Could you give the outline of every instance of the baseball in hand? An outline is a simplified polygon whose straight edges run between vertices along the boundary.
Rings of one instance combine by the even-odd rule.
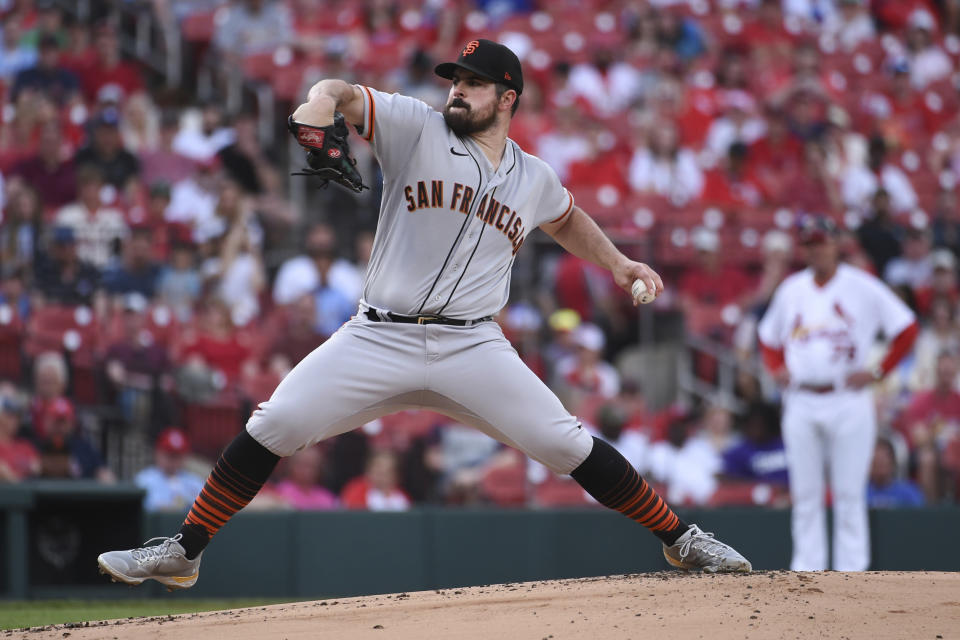
[[[646,286],[642,280],[638,279],[633,282],[631,289],[631,292],[635,300],[642,304],[647,304],[653,302],[656,297],[654,293],[648,291]]]

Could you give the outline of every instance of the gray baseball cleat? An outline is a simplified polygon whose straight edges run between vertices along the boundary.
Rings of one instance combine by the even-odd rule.
[[[178,534],[172,538],[164,537],[153,538],[144,543],[144,547],[129,550],[105,552],[98,557],[100,572],[109,575],[112,580],[135,586],[149,579],[155,580],[166,586],[170,590],[188,588],[196,584],[202,552],[191,560],[186,558],[184,549],[179,542],[183,534]],[[157,540],[162,541],[157,546],[146,546]]]
[[[694,523],[672,546],[663,545],[663,555],[672,566],[685,570],[698,569],[711,573],[724,572],[750,572],[752,568],[751,563],[744,557],[730,546],[715,539],[713,533],[704,532]]]

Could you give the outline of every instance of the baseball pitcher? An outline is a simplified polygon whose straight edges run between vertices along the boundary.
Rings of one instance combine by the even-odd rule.
[[[712,571],[750,571],[751,564],[732,548],[678,517],[614,448],[590,436],[537,376],[525,366],[491,317],[507,302],[512,263],[529,233],[538,226],[569,251],[610,270],[617,283],[629,293],[639,279],[635,297],[662,292],[662,279],[648,266],[625,258],[574,200],[547,164],[522,150],[506,136],[524,86],[520,61],[508,48],[487,39],[468,42],[455,62],[437,65],[435,73],[451,82],[447,103],[441,114],[416,99],[330,79],[315,84],[287,124],[307,153],[307,173],[358,191],[364,187],[350,157],[344,121],[370,142],[382,168],[385,184],[377,229],[358,313],[321,346],[299,363],[252,415],[244,430],[224,451],[178,533],[150,547],[100,554],[99,567],[114,579],[132,585],[152,578],[172,588],[187,588],[196,582],[202,552],[213,535],[260,490],[280,458],[389,413],[411,408],[436,410],[520,450],[557,473],[569,474],[597,500],[644,525],[662,540],[665,558],[676,567]]]
[[[833,569],[844,571],[863,571],[869,566],[869,538],[866,495],[868,473],[876,436],[876,415],[870,386],[892,370],[912,346],[918,330],[913,312],[882,282],[859,268],[839,263],[835,224],[826,219],[811,220],[801,231],[801,242],[806,248],[809,268],[786,278],[775,292],[771,304],[757,328],[765,364],[784,388],[782,428],[787,457],[792,508],[793,571],[827,570],[827,531],[825,515],[825,491],[828,478],[833,504]],[[893,340],[882,363],[872,370],[865,369],[868,351],[880,332]]]

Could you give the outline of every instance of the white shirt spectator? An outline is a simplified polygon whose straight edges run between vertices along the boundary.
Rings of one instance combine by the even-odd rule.
[[[290,304],[304,295],[313,292],[320,284],[320,277],[314,261],[306,255],[300,255],[289,259],[282,264],[274,281],[273,298],[275,303],[283,305]],[[359,301],[362,290],[363,275],[357,267],[345,259],[337,259],[333,263],[328,274],[328,285],[339,291],[351,301]]]
[[[716,489],[717,484],[715,476],[722,468],[722,458],[704,439],[689,438],[680,449],[666,441],[656,442],[651,446],[649,460],[649,472],[655,480],[668,484],[667,500],[672,503],[691,502],[695,504],[703,504],[712,496]]]
[[[916,89],[921,89],[932,83],[948,77],[953,70],[953,64],[947,55],[939,46],[933,44],[920,51],[908,55],[911,83]]]
[[[847,14],[842,10],[834,12],[828,15],[823,27],[824,33],[835,38],[843,51],[849,52],[855,50],[860,44],[874,40],[876,36],[875,26],[864,4],[860,4],[854,13]]]
[[[541,136],[537,141],[536,155],[549,164],[556,172],[561,181],[565,181],[569,174],[569,168],[572,163],[588,158],[592,150],[590,142],[582,133],[568,134],[556,131],[552,131]]]
[[[574,95],[587,101],[596,115],[602,118],[612,117],[628,108],[639,95],[641,83],[641,75],[635,67],[624,63],[613,63],[605,75],[593,65],[585,63],[574,66],[571,70],[568,83]]]
[[[177,182],[171,190],[171,199],[165,213],[165,219],[169,222],[178,222],[197,227],[214,218],[218,199],[218,193],[203,188],[193,177]]]
[[[277,47],[292,42],[294,34],[290,12],[284,3],[267,0],[258,0],[259,10],[251,11],[247,2],[236,2],[228,10],[223,20],[218,22],[213,40],[216,47],[222,51],[239,55],[247,55],[268,52]]]
[[[933,273],[933,264],[931,256],[927,255],[919,259],[912,260],[902,256],[890,260],[885,266],[883,278],[891,287],[907,286],[915,290],[925,287],[930,283]]]
[[[230,307],[232,320],[236,326],[243,326],[256,316],[259,309],[258,292],[252,284],[259,281],[258,273],[261,269],[259,261],[252,253],[241,253],[234,258],[230,265],[222,275],[216,288],[216,295]],[[202,266],[201,272],[204,277],[210,277],[219,272],[221,267],[221,261],[219,257],[213,257],[205,261]]]
[[[748,117],[740,123],[727,116],[723,116],[713,121],[708,131],[705,143],[705,148],[716,160],[725,157],[733,143],[740,142],[749,145],[763,137],[766,133],[766,123],[762,118]]]
[[[234,131],[229,128],[219,128],[208,134],[198,127],[191,127],[182,128],[175,136],[171,147],[173,151],[197,162],[207,162],[212,158],[222,149],[234,143],[236,137]]]
[[[55,219],[56,226],[72,227],[76,241],[77,255],[83,260],[100,269],[107,267],[113,257],[113,249],[116,240],[126,238],[129,232],[129,228],[120,209],[105,206],[91,212],[83,203],[77,202],[63,206],[58,212]]]
[[[916,193],[909,179],[903,171],[894,165],[887,164],[882,168],[879,180],[876,174],[864,166],[852,166],[847,169],[843,176],[841,183],[843,202],[847,207],[861,210],[865,210],[869,205],[875,193],[881,186],[890,194],[892,208],[897,212],[906,212],[911,211],[917,207],[918,201]]]
[[[656,157],[648,148],[640,148],[634,154],[629,167],[629,181],[632,188],[638,192],[653,193],[669,198],[675,204],[683,204],[698,197],[702,191],[704,183],[703,173],[693,152],[686,149],[679,150],[673,158]]]

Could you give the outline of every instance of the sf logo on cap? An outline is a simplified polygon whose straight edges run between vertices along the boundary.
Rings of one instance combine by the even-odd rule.
[[[475,40],[468,43],[465,47],[462,54],[464,56],[472,54],[480,45],[479,41]]]

